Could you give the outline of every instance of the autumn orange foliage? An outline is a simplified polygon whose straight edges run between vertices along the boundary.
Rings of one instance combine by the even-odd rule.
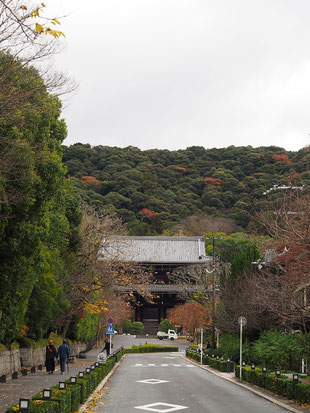
[[[290,163],[291,161],[289,157],[285,154],[276,154],[272,156],[272,159],[276,161],[282,161],[280,162]]]
[[[291,173],[288,177],[287,176],[288,180],[294,181],[298,180],[301,176],[301,174],[299,173]]]
[[[210,177],[206,177],[202,180],[207,184],[212,184],[213,187],[216,187],[221,186],[222,180],[222,179]]]
[[[198,303],[186,303],[176,307],[171,310],[169,316],[169,321],[176,325],[182,325],[185,333],[189,333],[194,334],[195,330],[201,328],[202,324],[205,327],[210,324],[210,317],[208,312],[206,308],[202,305]]]
[[[187,170],[185,167],[177,167],[176,165],[175,169],[178,171],[185,173]]]
[[[96,178],[92,176],[83,176],[82,175],[81,180],[85,185],[93,184],[92,183],[96,184],[100,184],[100,181]]]
[[[147,218],[151,219],[158,214],[146,208],[144,208],[138,212],[140,213],[138,214],[146,216]]]
[[[23,325],[25,326],[22,326],[20,335],[23,337],[27,336],[27,335],[29,331],[29,327],[27,325]]]

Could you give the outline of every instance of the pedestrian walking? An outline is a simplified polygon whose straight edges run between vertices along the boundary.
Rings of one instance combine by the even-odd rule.
[[[67,360],[69,359],[69,353],[70,355],[69,347],[66,343],[66,340],[63,340],[63,344],[59,346],[58,350],[57,357],[59,357],[60,363],[61,374],[63,374],[65,373]]]
[[[107,357],[109,356],[110,352],[110,344],[108,340],[108,338],[105,339],[105,344],[103,349],[102,352],[106,351],[107,355]]]
[[[48,374],[53,374],[53,373],[55,370],[55,359],[57,356],[57,351],[53,344],[53,340],[49,340],[49,343],[47,347],[46,348],[46,359],[45,363],[46,367],[46,372],[47,370]]]

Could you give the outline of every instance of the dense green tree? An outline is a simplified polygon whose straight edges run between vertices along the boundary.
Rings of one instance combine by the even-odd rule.
[[[236,147],[205,149],[201,147],[190,147],[184,150],[172,151],[155,149],[143,151],[133,147],[123,148],[100,146],[92,148],[83,144],[76,144],[69,147],[64,147],[64,162],[68,166],[70,174],[78,178],[87,173],[98,178],[101,183],[96,188],[87,186],[80,193],[83,199],[94,202],[98,193],[97,200],[102,201],[99,195],[108,196],[107,203],[117,209],[124,208],[134,212],[135,216],[127,214],[128,223],[133,229],[135,220],[139,220],[139,211],[144,208],[168,213],[170,225],[174,225],[186,217],[204,212],[218,216],[230,217],[239,225],[246,228],[256,207],[264,199],[264,192],[274,184],[286,184],[293,181],[295,185],[307,179],[310,164],[308,152],[305,148],[295,154],[278,147]],[[76,159],[82,162],[81,169],[77,171]],[[96,193],[87,197],[87,192],[92,190]],[[131,203],[120,198],[116,194],[129,199]],[[300,174],[297,178],[294,174],[295,169]],[[152,202],[156,198],[156,205]]]
[[[74,197],[62,160],[62,152],[60,144],[66,135],[65,123],[60,117],[61,104],[57,98],[47,92],[42,79],[34,68],[25,66],[16,59],[12,63],[12,71],[7,73],[6,84],[6,94],[10,89],[23,97],[27,89],[27,97],[18,108],[13,106],[0,115],[0,191],[1,195],[0,238],[0,315],[1,319],[0,342],[9,343],[20,334],[22,326],[28,321],[33,328],[31,334],[38,338],[45,333],[52,315],[65,305],[61,292],[56,289],[57,281],[56,268],[65,270],[65,251],[74,244],[73,239],[79,224],[79,216],[77,203],[71,202]],[[0,54],[0,66],[2,70],[9,56]],[[0,98],[5,99],[4,90],[0,88]]]

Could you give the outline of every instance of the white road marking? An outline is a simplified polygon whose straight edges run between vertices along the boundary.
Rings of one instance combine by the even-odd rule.
[[[134,408],[144,410],[155,412],[163,413],[167,413],[185,409],[189,408],[188,407],[179,405],[176,405],[161,402],[150,404],[149,405],[139,406],[138,406]],[[163,407],[167,406],[167,408],[163,410],[162,408],[158,409],[154,408],[155,407],[160,407],[158,406],[163,406]]]
[[[141,364],[137,364],[130,366],[133,367],[169,367],[167,366],[174,367],[188,367],[192,368],[196,366],[192,365],[182,364],[184,365],[178,364],[169,363],[167,364],[164,363],[159,365],[153,364],[147,364],[145,365]]]
[[[139,383],[154,384],[166,383],[170,381],[165,380],[153,379],[146,379],[148,380],[144,380],[136,381]]]

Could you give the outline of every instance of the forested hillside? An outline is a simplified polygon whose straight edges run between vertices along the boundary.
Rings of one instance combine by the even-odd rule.
[[[223,216],[233,219],[237,225],[246,228],[250,220],[250,215],[264,199],[263,193],[275,184],[288,184],[297,185],[308,182],[310,178],[309,166],[310,154],[308,147],[297,152],[289,152],[279,147],[231,147],[219,149],[206,149],[202,147],[193,146],[183,150],[172,151],[155,149],[143,151],[131,146],[123,148],[100,146],[92,147],[88,144],[77,143],[69,147],[63,147],[64,153],[63,160],[71,176],[76,178],[74,183],[83,198],[92,204],[103,206],[110,211],[114,211],[122,217],[132,235],[160,234],[165,230],[172,228],[186,217],[203,213],[219,217]]]

